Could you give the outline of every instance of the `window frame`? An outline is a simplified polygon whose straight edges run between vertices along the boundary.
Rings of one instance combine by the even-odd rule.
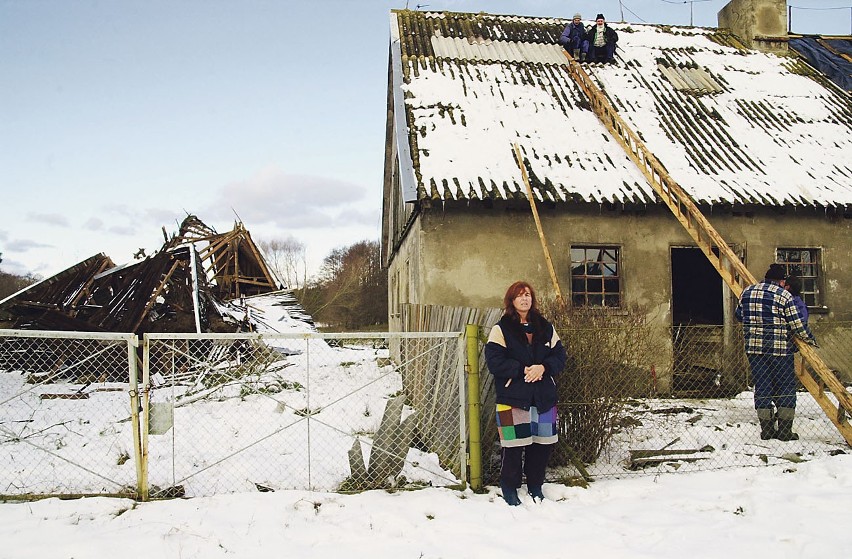
[[[823,283],[822,252],[822,247],[809,247],[803,246],[797,247],[783,246],[776,247],[774,261],[784,267],[785,275],[795,275],[800,277],[803,283],[802,298],[809,309],[825,308]],[[810,261],[805,261],[800,256],[799,260],[790,260],[790,253],[802,253],[807,252],[810,256]],[[802,266],[809,266],[814,274],[803,274]]]
[[[569,247],[570,298],[571,306],[577,308],[586,307],[612,309],[622,309],[624,304],[623,289],[622,246],[614,244],[574,244]],[[592,275],[588,273],[590,264],[601,268],[601,273]],[[575,253],[578,249],[583,251],[583,261],[575,260]],[[590,281],[600,285],[600,291],[589,290]],[[613,281],[617,282],[617,288],[613,290],[607,290],[607,284]],[[586,274],[575,274],[575,268],[584,266]],[[579,292],[575,287],[578,281],[583,283],[585,289]],[[589,251],[595,251],[599,253],[594,260],[589,258]],[[605,259],[605,252],[615,252],[611,260]],[[611,276],[605,273],[613,264],[615,269]],[[608,299],[617,298],[616,305],[608,304]],[[595,302],[595,298],[599,298],[599,302]]]

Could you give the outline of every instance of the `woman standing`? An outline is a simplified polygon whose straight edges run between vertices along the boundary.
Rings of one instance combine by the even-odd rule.
[[[520,505],[517,490],[521,485],[522,473],[526,475],[528,493],[535,500],[543,500],[542,488],[547,463],[557,438],[556,426],[557,418],[556,406],[557,392],[554,377],[563,371],[566,360],[566,352],[554,328],[539,312],[534,290],[529,283],[518,281],[509,286],[503,301],[504,316],[491,330],[485,349],[486,362],[490,373],[494,376],[496,395],[496,419],[502,450],[500,483],[504,500],[510,505]]]

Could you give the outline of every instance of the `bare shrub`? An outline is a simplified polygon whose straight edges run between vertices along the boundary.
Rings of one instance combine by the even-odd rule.
[[[595,462],[619,427],[625,405],[630,398],[647,394],[652,380],[651,365],[664,349],[660,338],[647,323],[647,313],[639,308],[561,307],[555,303],[545,303],[543,312],[554,324],[567,350],[568,358],[565,369],[559,380],[558,424],[559,442],[554,452],[553,465],[586,464]]]

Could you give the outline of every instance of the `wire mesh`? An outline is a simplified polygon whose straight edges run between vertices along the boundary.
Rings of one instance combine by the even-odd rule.
[[[738,325],[716,326],[680,326],[668,329],[629,325],[622,327],[600,328],[565,327],[559,332],[570,356],[565,370],[558,379],[560,398],[558,406],[560,439],[551,460],[548,477],[552,482],[580,476],[590,480],[596,477],[729,468],[805,460],[812,457],[849,451],[847,443],[811,395],[798,385],[794,425],[799,441],[763,440],[754,405],[754,388],[743,344],[742,328]],[[852,342],[852,324],[820,321],[811,325],[822,347],[818,352],[849,390],[852,359],[847,350]],[[493,431],[484,431],[483,440],[491,442],[486,462],[490,467],[484,476],[488,483],[496,483],[499,475],[499,444]],[[493,396],[483,408],[482,425],[494,424]]]
[[[143,347],[142,425],[134,428],[133,406],[137,353],[134,335],[0,330],[0,497],[106,494],[136,496],[141,482],[152,497],[295,489],[338,491],[456,485],[466,478],[466,391],[464,342],[460,333],[259,335],[251,334],[148,334]],[[549,481],[763,465],[849,451],[847,444],[808,392],[798,388],[794,428],[800,438],[794,441],[762,440],[754,407],[754,392],[739,326],[686,326],[660,330],[634,324],[621,327],[559,328],[570,357],[559,379],[559,441],[548,471]],[[852,323],[821,320],[810,323],[820,345],[819,354],[848,390],[852,382]],[[500,469],[491,378],[480,355],[484,482],[495,483]]]
[[[463,442],[460,424],[461,334],[330,334],[254,335],[148,335],[145,385],[148,389],[146,444],[150,496],[199,495],[255,490],[300,489],[342,491],[460,483]]]
[[[0,495],[12,497],[103,494],[135,496],[137,478],[134,436],[129,396],[131,366],[128,347],[135,345],[135,335],[71,334],[0,330],[0,474]]]

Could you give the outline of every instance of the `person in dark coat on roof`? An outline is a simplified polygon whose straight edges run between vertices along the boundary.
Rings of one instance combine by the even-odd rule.
[[[761,428],[760,439],[797,440],[799,435],[792,431],[796,405],[797,380],[794,368],[795,336],[815,346],[816,342],[796,308],[793,297],[785,288],[785,271],[782,265],[775,263],[770,265],[763,281],[745,288],[741,294],[736,311],[736,318],[743,323],[745,349],[750,366],[754,388],[754,405]]]
[[[596,62],[615,63],[614,59],[618,37],[617,32],[606,24],[603,14],[597,14],[595,24],[589,28],[584,39],[588,42],[588,51],[587,60],[590,62]]]
[[[536,502],[545,499],[542,490],[547,463],[554,445],[557,441],[557,390],[555,377],[561,373],[566,363],[566,351],[553,326],[539,312],[534,290],[528,282],[518,281],[509,286],[503,301],[504,315],[491,330],[485,349],[485,356],[488,369],[493,376],[496,394],[496,417],[502,452],[500,482],[503,499],[510,505],[520,505],[517,489],[522,486],[522,473],[526,475],[528,493]]]
[[[571,22],[565,28],[560,37],[559,42],[572,56],[576,60],[583,61],[588,51],[589,42],[585,40],[586,32],[586,28],[582,22],[582,17],[580,13],[575,13]]]

